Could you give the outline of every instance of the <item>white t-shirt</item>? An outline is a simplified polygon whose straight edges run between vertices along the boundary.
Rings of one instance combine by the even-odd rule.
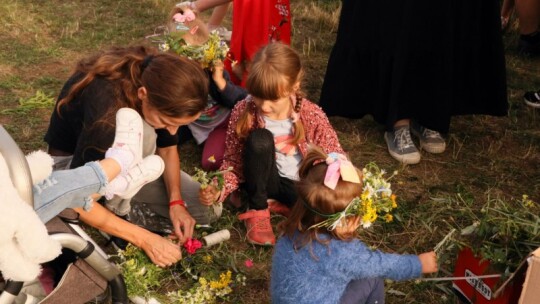
[[[293,138],[292,129],[293,131],[293,124],[290,119],[280,120],[273,120],[263,116],[267,129],[273,134],[274,138],[277,167],[280,175],[293,180],[299,180],[298,173],[299,167],[302,157],[297,146],[287,143],[287,141]]]

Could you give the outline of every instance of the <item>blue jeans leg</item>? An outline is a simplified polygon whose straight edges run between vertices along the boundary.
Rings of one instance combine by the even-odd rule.
[[[108,183],[106,176],[98,162],[90,162],[83,166],[69,170],[54,171],[49,178],[39,184],[35,185],[33,189],[34,199],[34,209],[44,224],[57,215],[66,208],[83,208],[88,211],[92,205],[92,200],[91,195],[96,193],[103,194]]]

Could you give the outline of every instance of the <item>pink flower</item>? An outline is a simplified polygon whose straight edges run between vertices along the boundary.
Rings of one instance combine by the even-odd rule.
[[[183,245],[187,252],[191,255],[195,253],[196,251],[202,247],[202,243],[198,240],[189,238]]]
[[[253,266],[253,261],[251,259],[247,259],[245,262],[245,266],[248,268],[254,267]]]
[[[176,22],[184,23],[186,20],[186,16],[185,16],[180,13],[175,13],[177,14],[174,14],[172,18]]]
[[[189,22],[195,20],[196,17],[192,11],[188,11],[183,14],[181,13],[177,13],[173,15],[173,21],[181,23]]]
[[[194,13],[192,13],[194,12],[190,10],[186,12],[185,11],[184,17],[185,15],[186,21],[188,21],[189,22],[195,20],[195,18],[196,18]]]

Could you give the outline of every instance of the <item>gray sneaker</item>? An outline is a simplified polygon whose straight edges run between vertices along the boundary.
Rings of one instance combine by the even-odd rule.
[[[411,119],[410,126],[410,132],[419,138],[420,144],[421,149],[433,154],[442,153],[445,151],[446,145],[444,139],[439,132],[426,128],[422,126],[415,121]]]
[[[420,162],[421,155],[416,147],[413,142],[410,135],[409,126],[403,126],[394,129],[394,131],[390,132],[385,132],[384,136],[387,144],[389,153],[393,157],[397,160],[405,164],[416,164]]]

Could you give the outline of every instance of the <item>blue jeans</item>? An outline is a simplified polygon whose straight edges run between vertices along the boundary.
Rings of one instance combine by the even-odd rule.
[[[34,202],[34,209],[44,224],[67,208],[83,208],[88,211],[92,206],[93,199],[90,196],[96,193],[103,195],[109,180],[98,162],[90,162],[82,166],[74,169],[55,171],[44,181],[39,184],[33,186]]]

